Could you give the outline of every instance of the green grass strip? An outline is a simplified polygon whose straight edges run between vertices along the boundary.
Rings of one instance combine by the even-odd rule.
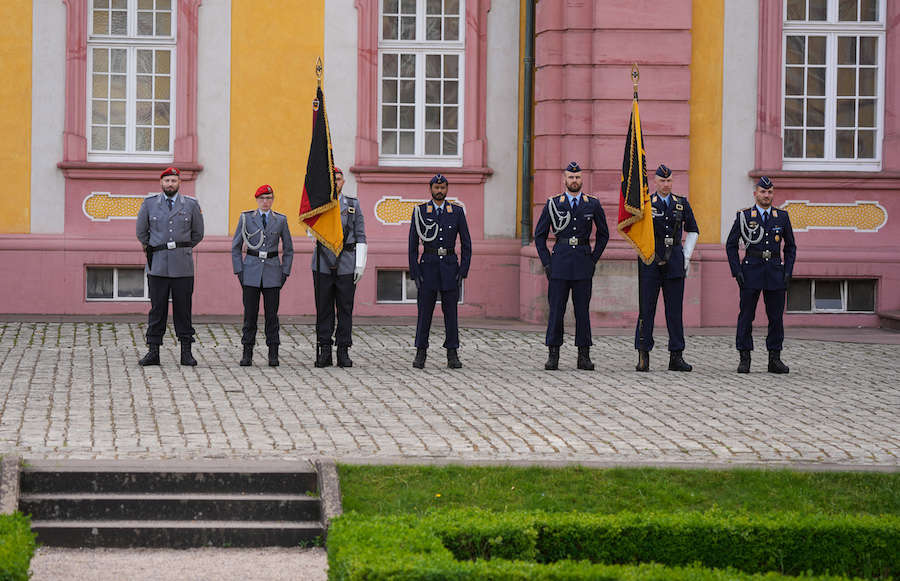
[[[35,534],[30,531],[30,518],[17,512],[11,515],[0,515],[0,581],[27,581],[29,577],[29,571],[30,563],[35,551]]]

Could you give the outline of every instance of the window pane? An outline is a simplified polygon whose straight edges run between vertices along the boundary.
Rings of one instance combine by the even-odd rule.
[[[399,18],[392,16],[384,16],[382,19],[382,38],[386,40],[397,40],[398,36],[398,24]]]
[[[440,107],[430,106],[425,108],[425,129],[440,129],[441,125],[440,120]]]
[[[438,41],[441,40],[441,17],[430,17],[426,19],[426,40],[434,40]]]
[[[838,37],[838,64],[847,65],[853,65],[857,64],[856,51],[856,37]]]
[[[416,14],[416,0],[401,0],[401,13],[406,14]]]
[[[377,273],[377,301],[398,301],[402,300],[402,287],[403,271],[378,270]]]
[[[161,125],[165,126],[169,125],[170,115],[170,108],[169,103],[163,102],[156,102],[154,109],[154,125],[160,126]]]
[[[112,0],[112,5],[111,3],[112,8],[120,10],[125,10],[127,7],[127,0]]]
[[[138,3],[138,9],[141,10],[152,10],[154,5],[153,0],[139,0]]]
[[[382,99],[384,103],[397,103],[397,81],[393,80],[384,80],[382,83]]]
[[[440,92],[440,81],[426,81],[426,104],[439,104],[441,99]]]
[[[137,99],[148,99],[152,98],[152,77],[148,75],[139,75],[136,77]]]
[[[94,0],[93,4],[94,8],[108,8],[109,6],[109,0]]]
[[[445,0],[444,4],[444,13],[447,15],[459,15],[460,11],[459,0]]]
[[[138,12],[137,19],[137,34],[143,36],[149,36],[153,34],[153,12]]]
[[[862,68],[858,70],[858,94],[861,96],[874,96],[876,87],[876,69],[868,68]]]
[[[825,127],[825,99],[808,99],[807,104],[806,127]]]
[[[150,125],[152,120],[152,103],[148,101],[138,101],[136,104],[136,123],[139,125]]]
[[[858,105],[858,114],[857,123],[859,127],[875,127],[875,100],[867,99],[860,99]]]
[[[120,125],[125,125],[126,122],[125,117],[125,101],[113,101],[110,103],[109,118],[111,124]]]
[[[843,67],[838,69],[837,95],[842,96],[856,96],[856,84],[855,82],[856,68],[849,68]]]
[[[784,99],[784,123],[785,127],[803,127],[803,99]]]
[[[837,126],[842,127],[856,127],[856,102],[852,99],[837,99]]]
[[[170,77],[164,76],[157,76],[155,79],[155,90],[154,94],[156,99],[163,100],[170,100]]]
[[[443,135],[443,155],[457,155],[457,136],[456,132],[445,132]]]
[[[802,157],[803,145],[803,130],[784,130],[784,157],[789,158],[798,158]]]
[[[415,103],[415,80],[402,80],[399,82],[400,92],[400,103]]]
[[[110,71],[116,73],[126,73],[126,62],[127,57],[126,50],[122,49],[111,50],[111,62]]]
[[[171,10],[171,0],[156,0],[156,9],[159,10]]]
[[[787,20],[805,20],[806,0],[787,0]]]
[[[144,298],[144,269],[118,269],[118,298]]]
[[[454,79],[458,78],[459,70],[459,55],[444,55],[444,78],[449,78]]]
[[[808,279],[793,279],[790,284],[787,293],[787,302],[786,311],[811,311],[812,302],[811,301],[811,281]]]
[[[450,41],[454,41],[459,40],[459,18],[445,18],[445,29],[444,40]]]
[[[871,22],[879,20],[878,15],[878,4],[877,0],[861,0],[860,21],[866,21]]]
[[[446,129],[458,129],[458,107],[444,107],[443,128]]]
[[[108,80],[107,76],[94,74],[92,77],[92,96],[99,98],[108,98]]]
[[[841,288],[841,281],[821,280],[816,280],[815,285],[815,305],[816,309],[826,309],[837,310],[842,309]]]
[[[877,65],[877,42],[879,40],[875,37],[860,37],[859,42],[859,65]]]
[[[108,123],[108,103],[104,100],[92,100],[92,109],[91,122],[94,124],[104,124]]]
[[[875,155],[875,132],[867,130],[859,130],[858,132],[857,147],[857,158],[862,159],[874,159]]]
[[[418,288],[416,287],[415,282],[409,275],[409,271],[406,271],[404,281],[405,279],[406,293],[406,300],[415,302],[417,299]]]
[[[169,12],[156,13],[156,27],[155,36],[171,36],[171,16]]]
[[[876,280],[847,280],[847,287],[848,292],[847,301],[847,311],[864,311],[871,312],[875,310],[875,296]]]
[[[123,75],[112,75],[110,78],[110,96],[113,98],[122,99],[126,99],[126,77]]]
[[[824,65],[826,56],[826,38],[823,36],[809,36],[807,42],[807,50],[808,48],[807,61],[809,64],[820,65]]]
[[[839,5],[839,21],[857,21],[857,0],[840,0]]]
[[[156,50],[156,60],[155,73],[160,74],[169,74],[171,67],[171,52],[168,50]]]
[[[408,106],[406,107],[400,107],[399,116],[399,127],[403,129],[415,129],[415,107]]]
[[[409,78],[415,78],[416,55],[410,54],[400,55],[400,77]]]
[[[804,91],[804,69],[800,67],[787,67],[785,78],[785,91],[787,95],[803,95]]]
[[[109,151],[125,151],[126,147],[125,127],[111,127],[109,131]]]
[[[169,128],[157,128],[153,130],[154,140],[154,151],[169,151]]]
[[[387,128],[396,128],[398,120],[397,107],[395,106],[382,106],[382,127]]]
[[[825,81],[826,69],[823,67],[811,67],[807,69],[807,95],[814,96],[825,96]]]
[[[91,148],[94,150],[107,150],[107,128],[104,126],[92,126],[91,137]]]
[[[809,0],[809,16],[808,20],[813,21],[823,21],[827,20],[827,0]]]
[[[152,73],[153,61],[153,50],[137,50],[136,61],[136,72],[139,74],[147,74]]]
[[[383,13],[397,13],[399,5],[398,0],[384,0],[383,5]]]
[[[416,40],[416,35],[415,24],[416,20],[414,16],[412,17],[401,17],[400,28],[400,39],[405,40]]]
[[[426,55],[426,78],[440,78],[441,74],[441,55]]]
[[[426,13],[432,15],[439,15],[442,13],[441,0],[427,0],[426,9]]]
[[[824,131],[820,130],[806,130],[806,158],[824,158]]]
[[[850,130],[838,130],[836,133],[836,156],[839,158],[849,159],[854,157],[854,131]]]
[[[86,272],[86,296],[90,299],[113,299],[113,268],[88,268]]]
[[[111,19],[110,32],[114,35],[125,35],[127,32],[127,11],[113,11],[111,14]]]
[[[151,129],[147,127],[138,127],[136,130],[136,151],[151,151]],[[148,108],[148,118],[149,116],[149,106]]]
[[[388,77],[396,77],[398,69],[398,55],[394,54],[383,54],[382,59],[383,76]]]
[[[786,40],[786,64],[805,64],[805,37],[801,36],[788,36]]]
[[[96,10],[93,13],[93,34],[98,35],[105,35],[109,34],[108,19],[108,12]]]
[[[441,135],[439,131],[425,132],[425,155],[440,155],[441,151]]]
[[[458,101],[458,81],[445,81],[444,83],[443,102],[446,104],[456,104]]]
[[[398,142],[397,137],[397,133],[393,131],[382,131],[382,154],[394,155],[397,154],[397,146]]]
[[[399,139],[399,154],[414,154],[415,137],[413,132],[400,132]]]
[[[93,72],[108,72],[109,58],[109,53],[108,49],[102,48],[93,49]]]

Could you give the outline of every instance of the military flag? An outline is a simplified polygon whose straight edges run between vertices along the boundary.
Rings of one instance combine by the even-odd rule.
[[[646,264],[652,264],[655,251],[654,232],[649,192],[645,154],[640,120],[636,84],[624,153],[618,217],[618,230],[636,249],[641,260]]]
[[[316,92],[316,97],[313,103],[313,113],[312,134],[299,213],[299,217],[320,243],[337,255],[341,252],[343,245],[343,233],[338,196],[335,187],[333,170],[334,166],[333,154],[323,92],[320,83]]]

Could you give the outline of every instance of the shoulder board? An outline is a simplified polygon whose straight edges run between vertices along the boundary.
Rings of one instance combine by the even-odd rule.
[[[462,209],[462,205],[458,203],[450,202],[448,202],[448,205],[453,206],[459,209]]]
[[[257,211],[255,210],[246,210],[248,211],[243,211],[242,214],[249,215]]]
[[[277,216],[284,217],[285,217],[285,215],[276,211],[272,210],[272,213]]]
[[[687,201],[683,198],[673,193],[671,194],[672,200],[673,202],[677,202],[679,203]]]
[[[566,199],[566,198],[565,194],[560,194],[562,195],[558,196],[557,201],[561,203],[565,201]]]
[[[584,196],[590,199],[597,200],[598,200],[597,196],[596,196],[592,194],[584,194]]]

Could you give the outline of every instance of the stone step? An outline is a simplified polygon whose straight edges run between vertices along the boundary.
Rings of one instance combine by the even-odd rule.
[[[188,548],[209,546],[226,547],[248,547],[317,545],[323,542],[324,534],[322,523],[315,521],[253,521],[201,520],[196,521],[160,520],[123,520],[117,521],[95,520],[51,521],[43,520],[32,520],[32,529],[37,535],[37,542],[46,546],[91,548],[102,547],[125,548],[131,547],[166,548]]]
[[[304,521],[321,520],[321,504],[318,497],[301,494],[193,494],[77,493],[22,494],[19,499],[19,509],[34,519],[43,520],[202,520],[263,521]]]

